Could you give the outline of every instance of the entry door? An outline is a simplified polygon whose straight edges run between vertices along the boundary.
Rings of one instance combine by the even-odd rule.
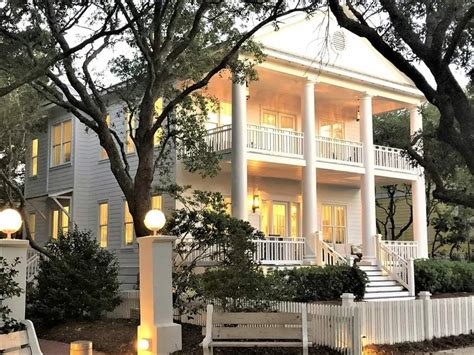
[[[286,237],[288,235],[287,231],[288,211],[288,204],[280,202],[273,202],[273,217],[272,234],[277,235],[282,237]]]
[[[335,246],[338,244],[344,244],[346,237],[346,207],[337,205],[322,205],[322,219],[321,217],[322,226],[323,240]]]

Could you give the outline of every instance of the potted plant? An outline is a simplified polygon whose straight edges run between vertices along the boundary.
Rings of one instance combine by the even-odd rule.
[[[0,340],[0,354],[5,350],[19,348],[28,343],[28,335],[25,324],[18,321],[10,317],[11,309],[5,304],[5,300],[10,298],[19,296],[23,292],[19,285],[15,280],[18,272],[15,268],[19,262],[18,257],[9,265],[4,257],[0,257]]]

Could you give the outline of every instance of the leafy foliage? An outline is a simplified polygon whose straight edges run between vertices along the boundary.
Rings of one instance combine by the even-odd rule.
[[[419,260],[415,261],[415,281],[416,293],[423,291],[428,291],[433,294],[457,292],[474,292],[474,263],[461,261],[438,260],[432,259],[430,260]]]
[[[20,330],[24,328],[24,326],[16,320],[10,317],[11,310],[8,306],[4,304],[4,301],[10,298],[20,296],[23,291],[19,286],[18,282],[14,281],[19,271],[14,268],[21,262],[17,257],[10,265],[4,257],[0,257],[0,330],[0,334],[6,334]]]
[[[345,265],[339,265],[331,266],[330,265],[323,267],[306,267],[272,272],[267,277],[267,281],[269,288],[269,292],[272,296],[272,300],[304,302],[335,300],[339,300],[342,293],[351,293],[355,295],[357,300],[361,300],[364,296],[365,292],[365,288],[368,281],[366,274],[358,268]]]
[[[53,257],[49,258],[42,257],[40,263],[40,270],[36,278],[37,285],[32,291],[28,309],[32,317],[48,324],[60,323],[72,319],[99,319],[106,311],[111,311],[121,302],[118,293],[119,284],[117,279],[118,275],[118,268],[115,256],[110,252],[100,247],[98,243],[92,236],[90,232],[80,232],[76,229],[48,243],[45,247]]]

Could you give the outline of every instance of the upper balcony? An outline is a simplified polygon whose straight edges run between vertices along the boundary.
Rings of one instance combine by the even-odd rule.
[[[304,134],[300,132],[268,127],[252,124],[247,124],[247,151],[251,160],[275,162],[302,166],[306,163],[303,158]],[[316,158],[317,167],[334,170],[364,173],[363,162],[363,144],[360,142],[316,136]],[[419,171],[418,167],[413,167],[400,149],[374,145],[375,174],[381,176],[393,176],[393,174],[400,174],[407,175],[407,178],[415,178]],[[232,148],[232,125],[225,125],[208,130],[206,142],[213,151],[224,155],[230,153]]]

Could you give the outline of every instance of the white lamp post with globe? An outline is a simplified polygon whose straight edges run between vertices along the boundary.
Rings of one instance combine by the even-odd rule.
[[[6,239],[0,239],[0,256],[5,258],[6,262],[11,265],[16,259],[20,262],[14,267],[18,272],[14,279],[23,291],[26,290],[26,275],[27,249],[29,245],[28,240],[16,239],[12,239],[11,235],[17,232],[22,227],[22,219],[20,213],[11,208],[0,211],[0,231],[6,234]],[[3,301],[11,310],[10,316],[14,319],[19,320],[25,320],[25,305],[26,303],[25,292],[22,292],[20,295]]]
[[[139,355],[152,354],[168,354],[180,350],[182,346],[181,331],[181,325],[173,323],[172,280],[172,254],[175,237],[158,235],[159,231],[164,227],[166,220],[162,210],[151,210],[146,214],[144,222],[146,227],[153,232],[153,236],[142,237],[138,238],[139,250],[140,296],[140,324],[138,328],[138,339],[137,346]]]

